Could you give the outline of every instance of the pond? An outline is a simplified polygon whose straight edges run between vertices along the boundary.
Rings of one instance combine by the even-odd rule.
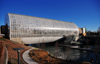
[[[91,62],[91,60],[92,58],[95,64],[97,59],[98,63],[99,64],[100,64],[100,53],[97,53],[86,51],[77,50],[66,47],[50,46],[48,46],[41,49],[47,50],[50,54],[51,54],[57,57],[65,60],[78,61],[86,61]]]

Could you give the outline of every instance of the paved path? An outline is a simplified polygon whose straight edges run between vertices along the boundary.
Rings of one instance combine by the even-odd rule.
[[[39,64],[37,63],[31,59],[29,55],[29,51],[33,49],[28,49],[30,50],[25,51],[22,56],[25,62],[27,62],[29,64]]]

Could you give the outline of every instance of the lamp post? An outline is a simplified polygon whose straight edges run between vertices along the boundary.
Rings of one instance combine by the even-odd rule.
[[[17,50],[18,56],[18,64],[20,64],[20,54],[19,56],[20,50],[25,49],[23,48],[13,48],[13,50]]]

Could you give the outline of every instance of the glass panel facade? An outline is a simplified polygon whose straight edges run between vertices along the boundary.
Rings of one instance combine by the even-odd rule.
[[[66,36],[69,35],[78,35],[79,31],[78,33],[78,28],[74,23],[61,21],[49,19],[42,18],[29,16],[22,15],[14,14],[9,13],[8,16],[9,14],[10,26],[10,32],[11,38],[24,37],[56,37],[66,35]]]

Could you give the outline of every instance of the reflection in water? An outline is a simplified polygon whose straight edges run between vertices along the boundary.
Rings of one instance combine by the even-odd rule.
[[[42,49],[49,51],[49,53],[51,53],[53,55],[62,59],[76,61],[86,61],[90,62],[91,60],[92,57],[95,63],[96,61],[96,57],[95,53],[86,51],[82,51],[68,48],[67,47],[65,48],[61,47],[49,46]],[[99,58],[97,58],[99,63],[100,63],[100,54],[98,53],[97,57]]]

